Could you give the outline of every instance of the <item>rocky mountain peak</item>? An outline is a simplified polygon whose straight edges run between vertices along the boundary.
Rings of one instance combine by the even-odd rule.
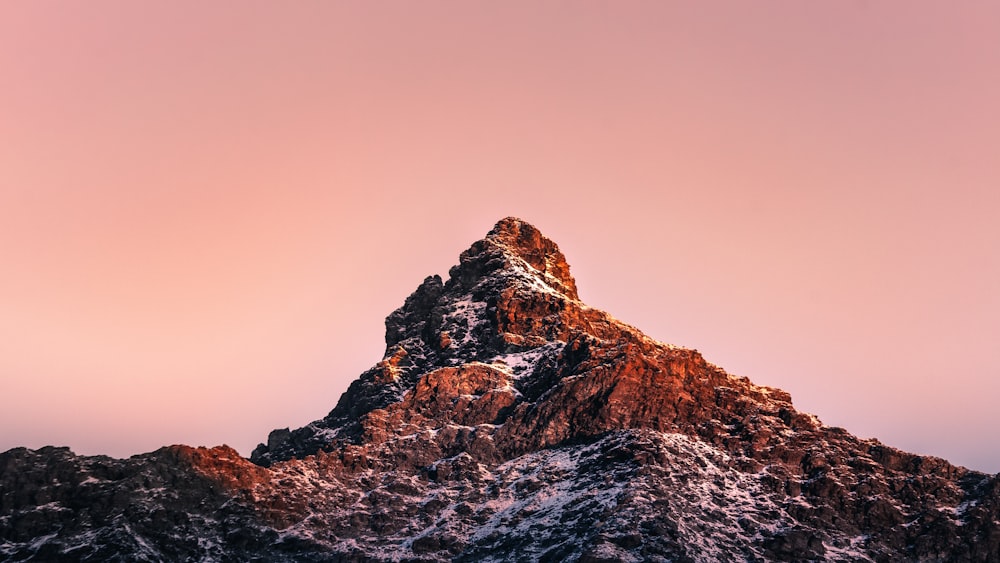
[[[382,360],[356,380],[327,417],[299,430],[278,429],[254,452],[252,459],[263,464],[315,452],[326,446],[330,428],[340,428],[341,435],[359,435],[364,430],[356,423],[367,413],[394,403],[428,371],[473,362],[493,362],[498,358],[542,348],[552,354],[576,335],[587,334],[602,338],[620,334],[622,326],[603,312],[586,307],[578,298],[577,288],[565,257],[556,244],[529,223],[511,216],[500,221],[486,235],[460,254],[459,263],[450,269],[447,282],[437,275],[428,276],[396,311],[386,317],[385,352]]]
[[[516,217],[508,217],[499,221],[484,239],[476,242],[460,256],[460,264],[450,271],[452,277],[461,280],[467,285],[477,277],[492,274],[501,269],[525,271],[536,278],[543,284],[571,299],[579,299],[576,284],[565,257],[556,244],[532,225]]]
[[[565,257],[556,244],[527,222],[509,216],[498,222],[488,234],[461,253],[458,264],[450,269],[448,282],[444,282],[439,276],[429,276],[386,321],[386,360],[400,355],[402,350],[412,361],[419,357],[437,361],[444,357],[478,359],[506,351],[512,346],[536,346],[555,340],[565,341],[570,332],[588,330],[586,315],[582,314],[576,285]]]
[[[356,380],[326,418],[297,430],[278,429],[253,452],[252,460],[265,465],[311,454],[329,447],[331,435],[363,441],[369,414],[391,408],[438,371],[475,363],[507,375],[503,384],[522,399],[548,395],[560,399],[542,408],[523,403],[519,412],[513,395],[507,398],[502,414],[523,416],[497,430],[509,451],[529,450],[626,426],[655,425],[659,429],[700,428],[715,433],[715,420],[730,418],[738,411],[763,408],[803,427],[815,424],[807,417],[792,414],[789,396],[783,392],[759,387],[732,377],[704,361],[698,352],[660,344],[602,311],[588,307],[580,301],[566,259],[556,244],[527,222],[511,217],[499,221],[491,231],[463,252],[446,282],[439,276],[428,276],[386,320],[386,350],[382,360]],[[576,371],[596,368],[607,374],[599,381],[587,381],[582,388],[566,379]],[[663,404],[653,410],[628,398],[630,394],[663,395]],[[742,391],[742,399],[724,402],[717,397],[719,384]],[[449,372],[448,380],[484,372],[478,369]],[[591,399],[595,392],[606,399],[597,409]],[[460,388],[463,383],[453,380],[452,388]]]
[[[292,561],[693,561],[1000,561],[1000,479],[855,437],[794,408],[789,394],[729,374],[694,350],[663,344],[579,301],[567,263],[555,244],[525,222],[508,217],[463,253],[447,280],[430,275],[386,320],[386,354],[354,382],[328,416],[296,430],[276,429],[247,461],[230,448],[169,447],[125,460],[76,456],[66,449],[14,450],[0,454],[0,561],[247,560]]]

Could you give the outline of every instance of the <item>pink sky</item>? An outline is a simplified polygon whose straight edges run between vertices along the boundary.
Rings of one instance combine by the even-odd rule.
[[[0,448],[67,444],[79,453],[129,455],[172,443],[230,444],[245,454],[273,428],[302,425],[326,414],[352,379],[382,357],[383,320],[429,273],[445,274],[460,252],[506,215],[521,216],[558,242],[570,261],[583,299],[665,341],[698,349],[729,372],[790,391],[798,407],[859,435],[982,470],[1000,472],[1000,345],[1000,3],[971,2],[727,2],[654,3],[295,2],[3,2],[0,9]]]

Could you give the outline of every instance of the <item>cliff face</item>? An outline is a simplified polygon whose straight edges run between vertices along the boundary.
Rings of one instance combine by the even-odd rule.
[[[566,261],[556,245],[528,223],[508,217],[462,254],[447,281],[429,276],[386,321],[386,356],[356,380],[328,416],[298,430],[275,430],[247,461],[228,448],[199,449],[177,446],[125,460],[74,456],[66,449],[12,450],[0,455],[0,557],[10,560],[168,560],[493,561],[699,561],[744,560],[1000,561],[1000,479],[914,455],[822,425],[815,417],[796,411],[787,393],[731,376],[693,351],[653,341],[637,330],[581,303]]]

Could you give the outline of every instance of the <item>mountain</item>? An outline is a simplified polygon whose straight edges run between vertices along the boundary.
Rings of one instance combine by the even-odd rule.
[[[858,438],[795,409],[788,394],[727,373],[692,350],[661,343],[581,301],[563,253],[533,226],[509,217],[464,252],[446,280],[430,276],[387,319],[384,358],[354,381],[328,416],[297,430],[275,429],[247,460],[226,446],[211,449],[173,446],[123,460],[75,455],[66,448],[14,449],[0,455],[0,558],[7,561],[668,561],[1000,561],[1000,475],[991,476]]]

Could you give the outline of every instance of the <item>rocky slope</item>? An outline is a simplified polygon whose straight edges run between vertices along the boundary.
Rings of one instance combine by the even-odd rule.
[[[387,321],[385,358],[357,379],[328,416],[298,430],[275,430],[247,461],[229,448],[170,447],[125,460],[76,456],[64,448],[14,449],[0,455],[0,559],[14,561],[213,560],[324,561],[1000,561],[1000,478],[953,466],[941,459],[911,455],[821,424],[815,417],[795,410],[786,392],[753,384],[705,361],[697,352],[652,341],[637,330],[581,303],[564,257],[553,242],[519,219],[507,218],[462,254],[447,281],[429,276]]]

